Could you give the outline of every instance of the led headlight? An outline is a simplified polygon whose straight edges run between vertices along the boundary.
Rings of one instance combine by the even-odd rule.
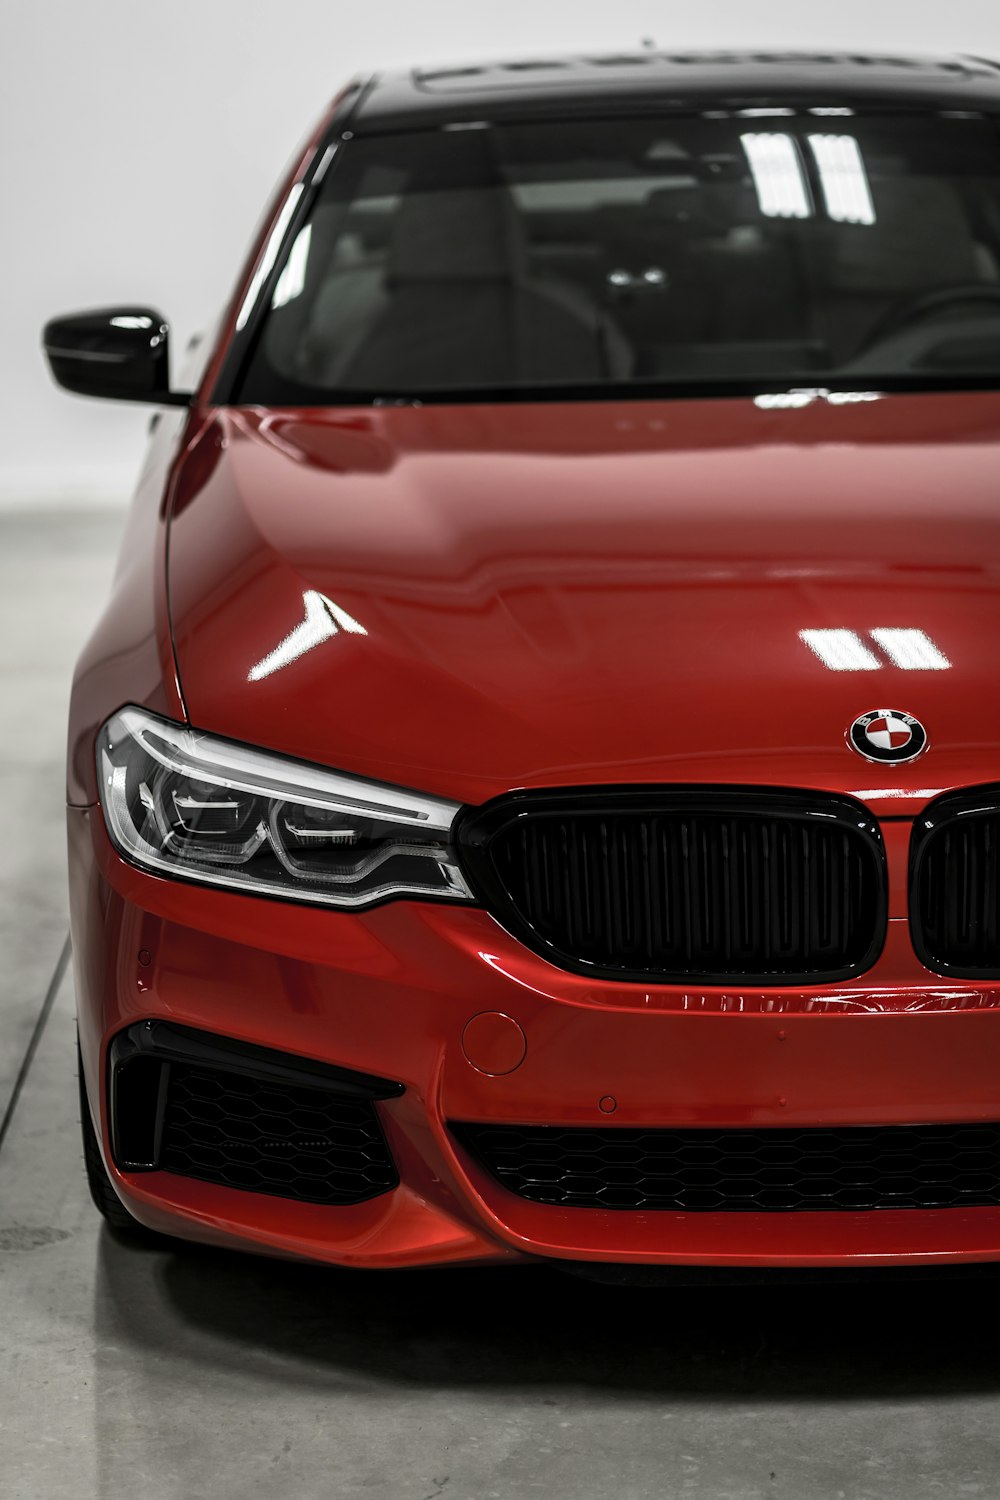
[[[162,875],[263,895],[356,909],[399,897],[471,900],[451,844],[451,829],[460,805],[410,792],[367,782],[196,732],[131,707],[116,713],[102,728],[97,742],[98,782],[106,826],[117,849],[133,863]]]

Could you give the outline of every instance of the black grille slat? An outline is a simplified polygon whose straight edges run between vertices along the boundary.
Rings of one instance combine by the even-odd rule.
[[[753,1130],[582,1128],[469,1124],[451,1126],[458,1140],[506,1189],[532,1202],[569,1207],[731,1212],[856,1211],[1000,1206],[1000,1124],[961,1124]]]
[[[343,1206],[358,1203],[396,1187],[399,1179],[371,1101],[347,1098],[324,1089],[250,1077],[217,1069],[174,1062],[170,1066],[160,1161],[163,1170],[227,1186],[315,1203]]]
[[[695,790],[642,789],[518,794],[471,814],[459,831],[471,884],[479,898],[512,931],[555,963],[584,972],[636,980],[755,979],[763,983],[842,979],[865,970],[876,958],[885,932],[885,860],[877,827],[864,809],[841,798],[707,788]]]
[[[910,920],[915,949],[927,968],[964,978],[1000,978],[1000,788],[988,787],[939,799],[915,822],[911,855]]]

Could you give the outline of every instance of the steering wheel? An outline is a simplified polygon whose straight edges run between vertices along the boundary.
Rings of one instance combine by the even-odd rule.
[[[985,302],[1000,305],[1000,285],[976,283],[952,286],[919,294],[896,303],[879,319],[865,341],[862,352],[866,352],[888,336],[944,308],[963,303]]]

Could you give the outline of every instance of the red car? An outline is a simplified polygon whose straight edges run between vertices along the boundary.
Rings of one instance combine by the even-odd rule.
[[[136,306],[54,320],[44,338],[55,379],[72,391],[164,406],[135,495],[110,601],[77,666],[70,715],[67,819],[86,1160],[95,1202],[112,1224],[351,1266],[388,1267],[503,1260],[762,1267],[1000,1259],[1000,548],[1000,66],[975,58],[645,54],[559,58],[372,78],[341,94],[277,195],[230,304],[181,392],[168,383],[168,325]]]

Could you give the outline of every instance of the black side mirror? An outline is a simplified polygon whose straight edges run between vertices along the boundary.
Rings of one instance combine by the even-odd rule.
[[[169,329],[161,315],[147,307],[127,307],[96,310],[52,319],[44,328],[43,346],[55,381],[66,390],[83,395],[164,405],[190,405],[191,395],[169,390]]]

